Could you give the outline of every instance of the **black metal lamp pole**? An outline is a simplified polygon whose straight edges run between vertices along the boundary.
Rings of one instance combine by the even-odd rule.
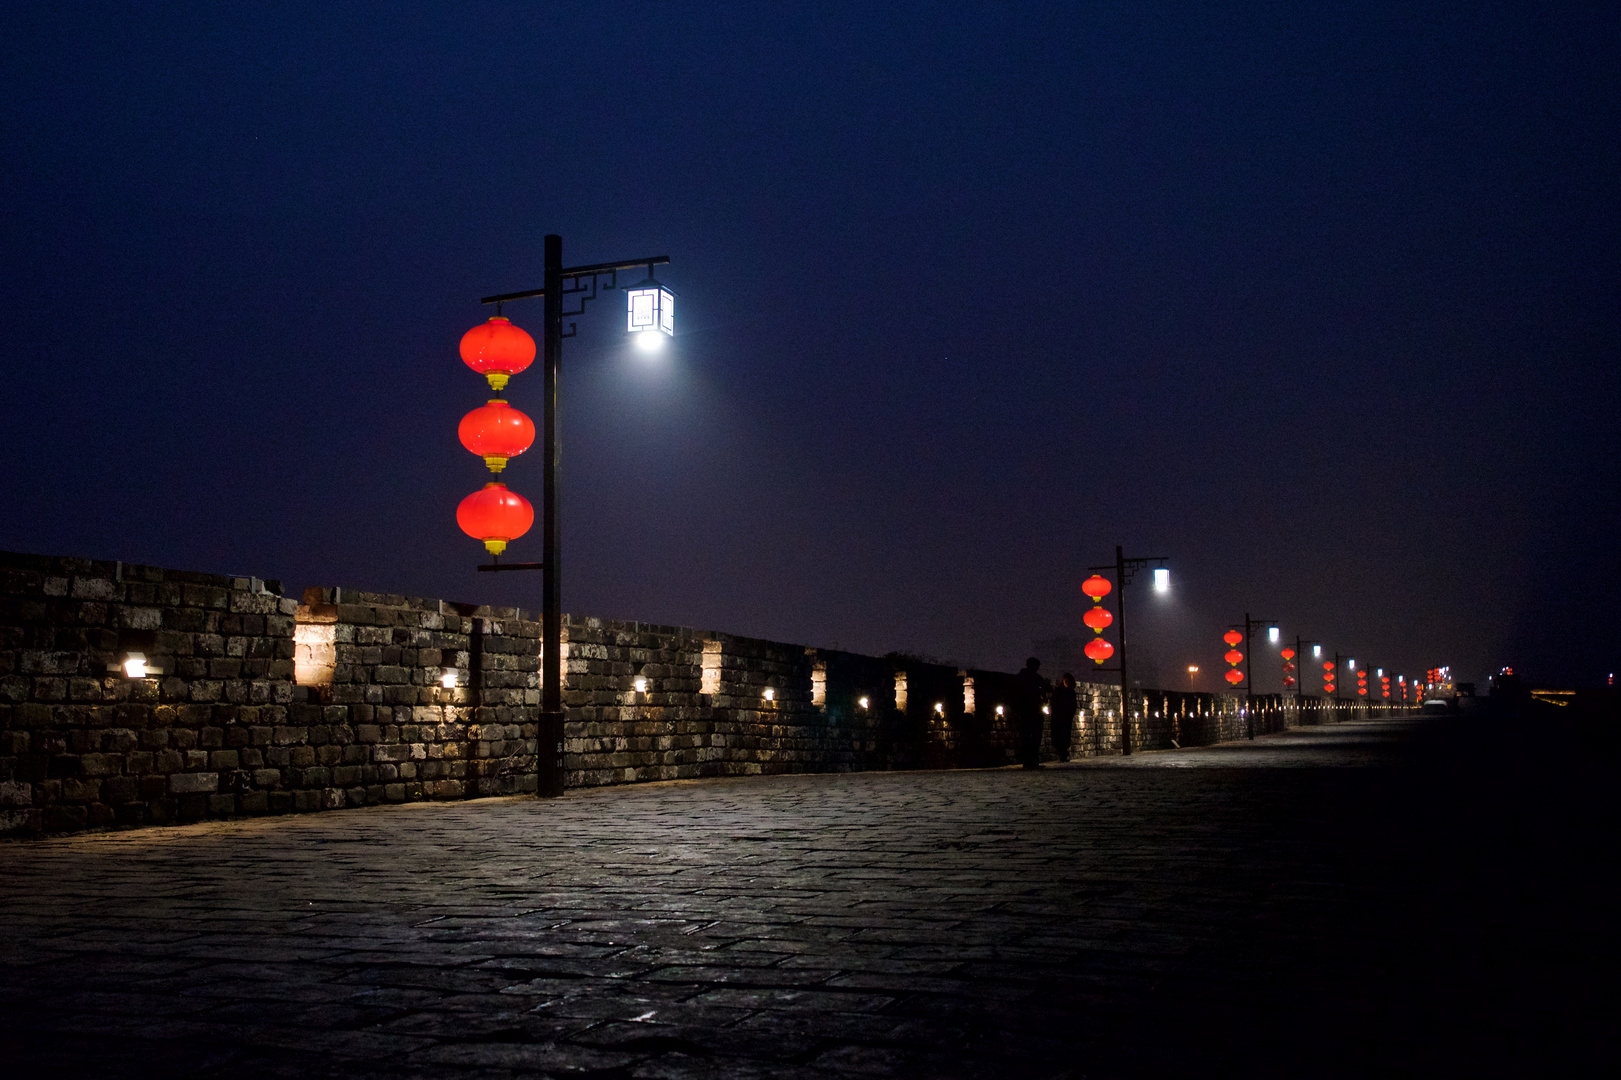
[[[1297,693],[1297,718],[1303,717],[1304,679],[1304,654],[1303,650],[1305,645],[1318,645],[1318,642],[1304,640],[1297,634],[1295,653],[1295,677]]]
[[[1151,557],[1125,558],[1121,544],[1116,546],[1116,564],[1088,567],[1090,571],[1115,570],[1118,595],[1116,603],[1119,623],[1119,666],[1121,693],[1121,743],[1123,756],[1132,753],[1130,723],[1130,701],[1126,657],[1126,638],[1124,602],[1125,587],[1137,571],[1155,562],[1164,567],[1169,557]]]
[[[537,735],[537,793],[542,796],[559,796],[564,790],[564,717],[561,693],[561,632],[559,496],[557,479],[560,442],[557,418],[561,341],[575,334],[574,324],[564,329],[565,315],[580,315],[586,301],[596,298],[600,279],[607,278],[606,289],[617,289],[617,271],[668,264],[669,257],[661,256],[567,268],[562,265],[562,237],[551,233],[544,238],[543,288],[481,298],[483,304],[544,297],[543,338],[543,430],[542,563],[479,565],[479,571],[542,569],[542,615],[541,712]],[[580,309],[565,312],[565,300],[577,296]]]
[[[1247,664],[1245,672],[1246,705],[1245,703],[1247,738],[1253,740],[1255,736],[1253,709],[1253,674],[1254,660],[1250,645],[1250,641],[1254,627],[1271,625],[1276,621],[1252,619],[1246,612],[1242,627],[1245,640],[1245,657]],[[1240,624],[1233,624],[1231,629],[1239,629]]]

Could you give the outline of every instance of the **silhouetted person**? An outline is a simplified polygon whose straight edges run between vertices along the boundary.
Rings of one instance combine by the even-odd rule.
[[[1048,684],[1039,674],[1040,660],[1032,657],[1027,659],[1026,666],[1015,677],[1015,718],[1018,730],[1019,742],[1018,760],[1026,769],[1038,768],[1040,763],[1040,745],[1044,725],[1042,708]]]
[[[1066,672],[1051,692],[1050,699],[1051,742],[1056,753],[1061,760],[1068,761],[1070,757],[1072,735],[1077,708],[1076,682],[1072,673]]]

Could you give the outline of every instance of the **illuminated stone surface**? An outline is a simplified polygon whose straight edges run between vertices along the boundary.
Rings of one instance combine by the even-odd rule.
[[[1044,769],[811,775],[697,781],[575,791],[556,801],[509,799],[364,808],[345,814],[256,819],[0,844],[0,1049],[9,1076],[682,1077],[1086,1077],[1192,1071],[1197,1075],[1559,1072],[1559,1056],[1602,1052],[1609,1011],[1602,995],[1581,993],[1614,931],[1596,882],[1613,870],[1612,813],[1569,761],[1547,772],[1458,755],[1462,739],[1415,739],[1419,724],[1344,724],[1194,751],[1150,753]]]

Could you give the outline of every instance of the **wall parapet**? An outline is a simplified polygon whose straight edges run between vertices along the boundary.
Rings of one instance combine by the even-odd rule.
[[[330,587],[308,589],[295,601],[271,581],[76,558],[0,553],[0,832],[33,835],[426,800],[534,793],[540,696],[540,623],[524,611]],[[565,615],[563,670],[566,784],[591,786],[716,776],[1008,765],[1016,754],[1011,674],[927,662],[900,653],[879,657],[671,626]],[[1243,736],[1248,726],[1240,698],[1148,690],[1133,695],[1133,747],[1200,745]],[[1076,757],[1120,752],[1120,688],[1081,683],[1072,743]],[[1255,700],[1258,733],[1322,719],[1277,697]],[[135,653],[154,671],[131,678],[121,665]]]

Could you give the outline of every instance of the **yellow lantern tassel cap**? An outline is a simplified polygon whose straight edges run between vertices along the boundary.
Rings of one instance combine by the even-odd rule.
[[[498,556],[505,550],[508,541],[503,538],[488,538],[483,541],[486,548],[492,556]]]
[[[487,371],[485,376],[489,384],[498,394],[503,391],[510,378],[510,373],[497,371]]]
[[[504,469],[509,459],[508,457],[499,455],[484,455],[484,459],[491,472],[497,474]]]

